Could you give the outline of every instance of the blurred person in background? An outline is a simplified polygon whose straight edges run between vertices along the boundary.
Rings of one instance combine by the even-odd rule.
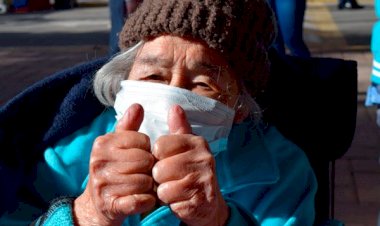
[[[338,4],[337,8],[341,10],[342,9],[348,8],[353,9],[362,9],[363,7],[363,6],[358,4],[356,0],[339,0],[338,3]]]
[[[376,123],[380,128],[380,0],[375,0],[374,4],[375,6],[375,13],[377,20],[373,26],[372,32],[371,43],[371,50],[373,58],[372,70],[370,79],[371,83],[367,90],[366,102],[365,105],[369,107],[372,106],[377,106],[376,115]]]
[[[278,32],[277,37],[275,40],[274,46],[279,53],[285,54],[285,46],[290,50],[291,55],[303,57],[310,57],[310,52],[303,39],[303,26],[304,18],[306,7],[306,0],[268,0],[274,11],[278,24]]]
[[[109,54],[112,55],[120,51],[118,44],[119,40],[119,33],[124,25],[125,21],[132,12],[134,12],[137,7],[142,1],[143,0],[110,0],[108,4],[109,4],[110,15],[111,25],[111,30],[109,36]]]

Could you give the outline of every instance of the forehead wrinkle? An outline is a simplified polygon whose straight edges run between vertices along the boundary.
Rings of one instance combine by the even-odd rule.
[[[170,67],[172,64],[172,60],[168,59],[170,58],[159,57],[161,56],[156,56],[152,54],[153,55],[149,55],[141,56],[135,60],[139,63],[138,64],[144,65],[155,66]]]
[[[135,61],[137,63],[144,66],[156,66],[169,67],[173,65],[172,58],[172,53],[173,55],[172,49],[170,45],[166,45],[165,40],[165,39],[161,40],[158,40],[158,42],[154,40],[146,42],[142,48],[140,50],[138,55],[136,56]]]

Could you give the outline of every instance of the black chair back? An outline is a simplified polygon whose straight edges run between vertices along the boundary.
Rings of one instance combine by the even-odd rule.
[[[265,107],[264,115],[265,119],[274,124],[284,136],[291,140],[305,151],[317,176],[319,187],[316,199],[317,223],[333,217],[333,209],[334,181],[329,177],[334,176],[334,168],[331,169],[333,174],[329,175],[329,166],[337,159],[344,155],[352,143],[356,124],[357,100],[357,65],[355,61],[329,58],[303,58],[288,56],[279,56],[273,51],[270,56],[272,63],[271,77],[268,86],[268,91],[257,100]]]

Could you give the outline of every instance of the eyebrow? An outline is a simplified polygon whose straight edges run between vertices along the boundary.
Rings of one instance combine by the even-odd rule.
[[[201,61],[201,62],[198,61],[194,63],[194,67],[197,68],[209,70],[213,71],[218,72],[220,71],[222,67],[218,65],[211,64],[206,62]]]
[[[143,56],[145,57],[137,58],[136,61],[141,64],[152,65],[157,65],[165,67],[169,67],[172,63],[169,59],[162,58],[154,56]]]
[[[223,73],[228,72],[228,66],[217,65],[206,62],[196,62],[195,65],[195,67],[203,69],[208,71],[211,72],[210,76],[218,82],[219,82],[220,77]]]

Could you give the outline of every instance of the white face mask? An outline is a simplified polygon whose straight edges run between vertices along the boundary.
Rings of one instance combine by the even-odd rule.
[[[114,107],[117,114],[116,117],[119,120],[130,106],[135,103],[141,104],[144,109],[144,119],[140,127],[139,132],[149,135],[152,146],[160,136],[169,134],[169,129],[167,123],[167,119],[169,108],[175,104],[180,105],[184,110],[190,125],[194,134],[202,137],[207,140],[214,155],[227,149],[227,141],[234,119],[235,111],[220,102],[210,98],[198,95],[188,90],[163,84],[129,80],[125,80],[121,82],[121,90],[117,93]]]

